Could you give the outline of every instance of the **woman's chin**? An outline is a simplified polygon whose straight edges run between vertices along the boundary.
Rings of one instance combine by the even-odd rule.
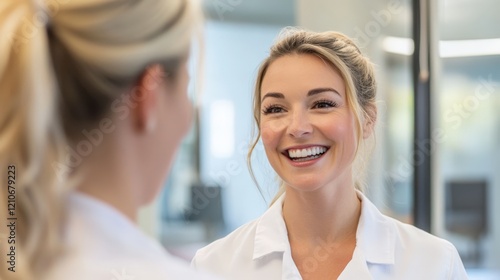
[[[289,190],[297,192],[313,192],[319,190],[321,187],[320,181],[319,183],[317,179],[313,179],[315,180],[298,180],[292,181],[291,185],[287,183],[287,191]]]

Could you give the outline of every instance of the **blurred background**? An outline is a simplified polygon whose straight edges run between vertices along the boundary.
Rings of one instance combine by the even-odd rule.
[[[451,241],[457,248],[472,279],[500,279],[500,202],[500,161],[500,27],[500,2],[495,0],[441,0],[431,3],[431,30],[434,37],[431,96],[431,107],[426,109],[431,117],[431,150],[427,142],[414,146],[414,126],[420,121],[414,119],[414,95],[411,56],[414,50],[412,35],[412,2],[408,0],[340,1],[334,0],[203,0],[207,18],[204,34],[205,46],[202,96],[197,97],[197,121],[178,153],[176,162],[161,196],[152,206],[142,211],[140,221],[142,228],[161,241],[171,253],[190,260],[198,248],[226,234],[263,213],[277,189],[276,176],[267,162],[261,143],[257,146],[252,160],[257,180],[262,190],[261,195],[247,170],[247,151],[252,139],[253,122],[251,104],[254,83],[259,63],[267,56],[269,47],[284,26],[299,26],[316,31],[338,30],[354,38],[367,56],[375,63],[379,85],[378,98],[379,118],[372,161],[378,163],[368,166],[367,195],[385,214],[413,224],[414,164],[423,153],[431,158],[431,233]]]

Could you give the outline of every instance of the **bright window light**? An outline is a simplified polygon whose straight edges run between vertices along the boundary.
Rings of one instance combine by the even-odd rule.
[[[219,158],[228,158],[232,156],[234,152],[235,140],[235,121],[234,106],[232,102],[227,100],[219,100],[212,103],[210,107],[210,151],[213,156]]]
[[[444,40],[439,42],[439,49],[440,57],[444,58],[465,57],[495,55],[500,55],[500,38],[494,39],[461,40]],[[413,40],[409,38],[395,37],[389,36],[383,39],[383,48],[385,52],[408,56],[413,54],[414,48]]]
[[[479,56],[496,55],[500,55],[500,39],[479,39],[475,40],[466,40],[444,41],[439,41],[440,56],[444,58],[453,57],[464,57]]]
[[[399,37],[393,37],[389,36],[383,39],[383,48],[386,52],[408,56],[413,54],[414,50],[414,46],[413,41],[412,39]]]

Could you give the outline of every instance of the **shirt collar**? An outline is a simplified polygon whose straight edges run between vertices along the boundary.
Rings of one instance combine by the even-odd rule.
[[[379,211],[373,203],[362,193],[358,191],[357,194],[362,203],[361,213],[356,235],[357,249],[359,249],[367,262],[381,264],[394,264],[394,260],[396,237],[396,231],[393,223]],[[286,226],[282,214],[282,206],[285,195],[284,193],[275,202],[261,217],[257,223],[254,244],[253,261],[274,252],[284,252],[290,249]]]
[[[357,194],[362,203],[361,214],[356,235],[357,242],[357,246],[362,252],[367,262],[382,264],[394,264],[394,260],[396,237],[396,230],[391,220],[384,216],[368,198],[362,193],[358,191]]]
[[[254,244],[253,260],[257,259],[274,252],[284,252],[290,248],[288,240],[288,236],[286,226],[282,214],[282,207],[285,194],[282,194],[260,218],[257,223]]]
[[[125,241],[127,237],[130,238],[140,236],[143,234],[142,233],[136,224],[121,212],[110,205],[100,200],[86,194],[74,190],[68,197],[69,221],[68,229],[71,231],[76,229],[78,232],[81,228],[90,227],[86,231],[100,236],[107,235],[114,235],[115,232],[121,232],[120,236],[112,236],[115,241],[120,240]],[[74,232],[69,234],[79,234]]]

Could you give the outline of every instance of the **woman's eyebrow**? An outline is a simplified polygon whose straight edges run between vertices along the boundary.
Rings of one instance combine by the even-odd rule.
[[[316,88],[308,91],[307,96],[312,96],[320,93],[327,92],[332,92],[340,96],[341,96],[338,92],[338,91],[332,88]],[[263,97],[261,101],[262,102],[265,98],[270,97],[278,98],[281,99],[285,99],[284,94],[277,92],[267,92]]]
[[[262,102],[265,98],[270,97],[278,98],[283,99],[284,99],[284,94],[276,92],[268,92],[270,93],[266,93],[263,97],[261,101]]]
[[[340,96],[341,96],[338,91],[332,88],[317,88],[309,90],[307,96],[312,96],[316,94],[318,94],[324,92],[331,92],[335,93]]]

